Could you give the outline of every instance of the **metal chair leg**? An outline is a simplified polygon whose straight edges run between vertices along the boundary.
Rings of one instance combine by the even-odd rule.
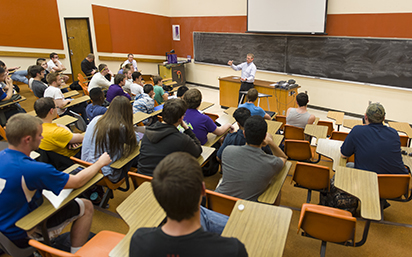
[[[323,257],[325,257],[326,251],[326,246],[327,242],[326,241],[322,241],[321,248],[320,256]]]

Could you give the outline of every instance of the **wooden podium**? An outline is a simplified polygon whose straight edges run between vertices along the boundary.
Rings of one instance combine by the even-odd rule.
[[[270,111],[276,112],[280,115],[286,115],[287,109],[291,107],[297,108],[296,98],[297,93],[297,89],[301,87],[298,87],[288,90],[276,88],[270,85],[276,83],[274,82],[259,80],[254,80],[254,88],[260,93],[271,95],[273,96],[269,98]],[[230,76],[228,77],[219,78],[220,96],[220,105],[223,107],[238,107],[238,96],[241,83],[239,77]],[[264,110],[269,111],[266,100],[261,100],[260,105]]]

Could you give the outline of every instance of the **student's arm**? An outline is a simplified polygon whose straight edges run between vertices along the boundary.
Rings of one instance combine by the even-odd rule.
[[[13,84],[12,84],[13,82],[11,78],[7,77],[5,81],[6,81],[6,87],[3,89],[5,89],[8,91],[4,93],[6,93],[6,97],[2,99],[2,101],[7,100],[8,100],[12,97],[13,93]]]
[[[271,118],[269,114],[265,113],[264,118],[264,119],[269,120],[271,120]]]
[[[292,108],[288,108],[287,112],[286,117],[289,116],[291,109]]]
[[[273,155],[278,157],[283,161],[283,165],[285,164],[288,157],[286,155],[274,142],[273,140],[273,136],[269,133],[267,133],[262,146],[264,146],[269,145],[269,146],[272,151]]]
[[[201,144],[200,142],[194,133],[183,120],[182,118],[181,121],[180,125],[185,129],[184,133],[190,137],[192,142],[191,144],[187,144],[186,151],[196,158],[199,157],[202,152]]]
[[[224,125],[216,128],[212,133],[219,136],[223,134],[224,134],[229,128],[231,133],[232,132],[234,131],[234,126],[228,123]]]
[[[164,93],[162,96],[164,102],[166,102],[168,99],[168,93]]]
[[[82,143],[84,136],[83,134],[77,133],[73,133],[73,137],[72,138],[69,142],[69,144],[71,144]]]
[[[111,158],[105,151],[95,163],[81,171],[78,174],[74,175],[70,175],[69,179],[66,184],[64,188],[67,189],[74,188],[80,188],[90,180],[102,167],[107,165],[111,163]]]
[[[64,109],[64,106],[71,102],[71,100],[69,99],[64,100],[62,99],[55,99],[56,108],[57,107],[61,109]]]
[[[316,118],[315,115],[312,114],[309,118],[307,123],[309,124],[313,124]]]

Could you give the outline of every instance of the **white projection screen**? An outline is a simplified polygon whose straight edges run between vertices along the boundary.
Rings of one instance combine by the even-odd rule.
[[[326,24],[327,0],[248,0],[247,12],[247,32],[282,33],[316,34],[325,34]]]

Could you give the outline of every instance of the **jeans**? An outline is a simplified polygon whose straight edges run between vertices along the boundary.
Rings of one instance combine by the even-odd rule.
[[[200,214],[201,224],[204,230],[210,232],[215,233],[220,235],[222,233],[225,226],[227,222],[229,217],[225,215],[212,211],[202,206],[200,206]]]
[[[28,84],[28,80],[26,76],[28,75],[28,74],[27,70],[19,70],[21,71],[16,71],[12,74],[11,78],[13,81],[17,81],[22,82],[26,84]]]

